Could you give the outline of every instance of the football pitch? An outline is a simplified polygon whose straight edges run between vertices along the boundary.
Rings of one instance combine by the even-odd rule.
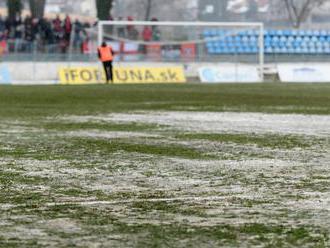
[[[330,247],[330,84],[248,84],[206,85],[189,84],[183,85],[105,85],[81,86],[0,86],[0,247]]]

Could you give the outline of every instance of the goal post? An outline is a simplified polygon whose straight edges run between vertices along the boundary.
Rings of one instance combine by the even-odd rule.
[[[183,22],[139,21],[98,21],[97,41],[100,45],[104,40],[110,43],[114,44],[116,52],[119,56],[121,61],[164,62],[168,62],[187,63],[192,62],[215,63],[231,63],[238,67],[241,65],[253,65],[257,66],[261,82],[264,78],[264,24],[257,22]],[[188,54],[184,54],[186,49]]]

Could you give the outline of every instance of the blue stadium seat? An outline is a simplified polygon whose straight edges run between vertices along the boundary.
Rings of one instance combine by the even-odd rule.
[[[308,53],[313,54],[317,53],[316,52],[316,51],[315,47],[311,47],[310,49],[309,47]]]
[[[222,50],[224,54],[225,52],[225,54],[229,53],[229,51],[228,47],[224,47]]]
[[[253,43],[257,42],[257,37],[255,36],[250,36],[249,41],[251,42],[249,43]]]
[[[220,37],[225,36],[225,31],[223,30],[217,30],[216,35]]]
[[[252,36],[255,35],[254,31],[252,30],[248,30],[247,33],[248,36]]]
[[[212,43],[213,42],[207,42],[206,45],[207,48],[211,48],[213,46]]]
[[[318,41],[318,37],[314,35],[311,37],[311,41],[316,42]]]
[[[247,43],[249,41],[249,37],[245,35],[243,36],[242,37],[242,41],[243,43]]]
[[[286,42],[287,41],[287,37],[283,35],[284,36],[280,36],[280,41],[282,42]]]
[[[303,41],[302,41],[299,46],[302,48],[304,48],[308,47],[309,42]]]
[[[296,30],[292,30],[291,35],[293,36],[297,36],[298,35],[298,31]]]
[[[211,34],[210,30],[206,29],[206,31],[205,29],[203,33],[204,37],[208,37],[212,35]]]
[[[244,48],[242,47],[238,47],[237,49],[237,53],[241,53],[240,54],[244,53]]]
[[[291,42],[293,42],[295,40],[294,36],[290,35],[292,36],[288,36],[287,40]]]
[[[267,54],[273,53],[273,51],[272,47],[269,46],[265,48],[265,53],[269,53]]]
[[[272,40],[272,37],[270,35],[265,35],[264,38],[265,41],[269,40],[268,41]]]
[[[295,49],[292,47],[288,48],[288,51],[287,52],[291,54],[294,53],[295,53]]]
[[[209,47],[209,52],[210,54],[214,54],[215,52],[215,50],[212,46],[210,49]]]
[[[249,54],[252,53],[252,49],[249,47],[245,47],[244,50],[244,52]]]
[[[298,33],[299,36],[305,36],[306,34],[304,30],[299,30]]]
[[[324,36],[320,36],[319,39],[320,42],[324,43],[326,41],[326,37]]]
[[[328,32],[325,30],[321,30],[320,33],[321,36],[324,37],[328,35]]]
[[[325,47],[324,50],[325,55],[326,54],[330,54],[330,47]]]
[[[269,32],[270,36],[275,36],[276,35],[276,31],[274,30],[270,30]]]
[[[222,48],[218,47],[217,49],[216,47],[216,52],[217,54],[221,54],[223,50]]]
[[[308,42],[312,39],[308,36],[304,36],[303,39],[303,41]]]
[[[317,48],[324,47],[322,42],[318,41],[315,43],[315,45]]]
[[[302,49],[302,53],[306,53],[305,54],[309,53],[309,49],[307,47],[303,47]]]
[[[281,47],[280,49],[280,53],[284,53],[282,54],[288,53],[288,49],[285,47]]]
[[[283,31],[281,30],[277,30],[276,33],[277,36],[282,36],[283,35]]]
[[[235,36],[234,38],[236,42],[241,42],[242,38],[241,36]]]
[[[289,41],[289,39],[286,43],[285,41],[285,46],[289,48],[293,47],[293,41]]]
[[[279,37],[277,36],[273,36],[272,41],[272,43],[278,43],[279,41]]]
[[[211,37],[212,36],[217,36],[217,30],[215,29],[214,29],[210,30]]]
[[[308,30],[304,33],[306,33],[306,36],[312,36],[313,35],[313,31],[312,30]]]
[[[313,48],[314,47],[315,49],[316,43],[312,41],[308,41],[310,42],[307,42],[307,47]]]
[[[319,54],[323,54],[324,52],[324,51],[323,47],[317,47],[316,49],[316,53]]]
[[[274,30],[270,29],[265,31],[264,36],[264,45],[265,53],[270,54],[276,53],[285,54],[330,54],[330,32],[327,30],[291,30],[287,29],[283,30]],[[203,34],[206,40],[212,37],[224,37],[216,41],[207,41],[205,46],[209,54],[253,54],[258,52],[258,30],[253,30],[241,31],[236,34],[222,29],[204,29]],[[233,34],[235,35],[228,35]]]
[[[291,36],[292,35],[292,31],[290,30],[283,30],[283,35],[289,37],[287,36]]]

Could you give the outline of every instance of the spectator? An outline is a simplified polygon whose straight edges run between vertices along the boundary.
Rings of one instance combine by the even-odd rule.
[[[91,24],[87,22],[83,23],[78,19],[75,20],[74,26],[72,25],[70,17],[67,15],[63,22],[58,15],[55,19],[49,19],[45,18],[39,19],[28,16],[22,21],[21,15],[18,15],[13,19],[3,18],[0,14],[0,40],[1,44],[6,44],[6,50],[10,51],[19,51],[32,52],[34,44],[38,51],[54,52],[54,49],[60,49],[61,53],[66,53],[70,43],[72,31],[74,34],[73,44],[76,49],[82,50],[83,41],[90,43],[86,30],[91,27]]]
[[[77,19],[76,19],[74,23],[74,36],[73,45],[76,49],[77,48],[81,47],[83,39],[84,34],[83,31],[84,30],[83,27],[82,23]]]
[[[133,40],[137,40],[139,35],[139,33],[135,27],[134,25],[127,25],[127,38]],[[129,16],[127,19],[128,21],[132,21],[134,20],[133,17]]]
[[[149,26],[145,26],[142,33],[143,39],[144,41],[148,42],[152,40],[152,35],[153,37],[152,30]]]
[[[160,39],[160,31],[158,27],[159,26],[153,25],[152,28],[152,40],[157,41],[161,40]],[[153,22],[157,22],[158,20],[158,19],[154,17],[150,20]]]
[[[72,29],[72,25],[70,17],[67,15],[64,21],[64,39],[68,42],[70,42],[71,33]]]
[[[142,32],[142,37],[145,42],[148,42],[152,40],[152,30],[150,26],[145,26]],[[148,52],[147,51],[147,45],[143,45],[138,48],[144,53]]]
[[[23,36],[24,26],[21,18],[20,15],[16,15],[16,17],[13,24],[14,24],[14,29],[15,49],[16,53],[17,51],[21,51],[22,49],[23,39],[22,41]]]
[[[0,17],[0,32],[3,32],[3,34],[6,30],[6,26],[5,21],[2,16],[1,14]]]
[[[125,27],[121,25],[119,27],[118,25],[117,32],[118,37],[123,37],[121,38],[125,37]],[[118,20],[119,21],[123,21],[123,17],[119,17]]]
[[[55,41],[58,43],[60,40],[61,34],[63,31],[62,26],[62,22],[59,15],[57,15],[55,19],[53,21],[53,29]]]
[[[34,33],[32,21],[32,18],[29,16],[28,15],[25,19],[24,24],[24,35],[25,45],[25,49],[27,52],[31,52],[32,50],[33,43],[35,38]]]

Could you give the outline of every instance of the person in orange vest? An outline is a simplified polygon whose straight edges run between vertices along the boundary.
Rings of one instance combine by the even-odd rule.
[[[106,44],[104,41],[100,47],[98,47],[98,55],[100,60],[103,64],[106,76],[106,79],[107,83],[112,82],[113,78],[113,64],[112,66],[113,58],[113,50],[111,46]]]

